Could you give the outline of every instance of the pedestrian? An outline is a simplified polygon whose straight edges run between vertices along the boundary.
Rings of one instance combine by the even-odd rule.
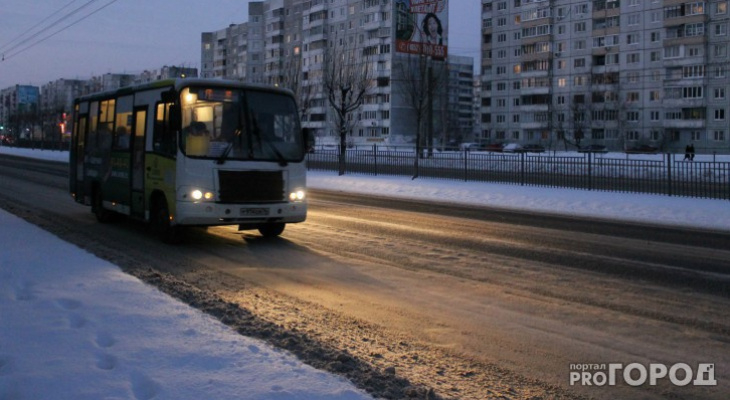
[[[683,160],[685,161],[690,159],[690,150],[691,148],[689,143],[685,148],[685,155]]]
[[[693,161],[695,156],[695,152],[694,145],[691,143],[690,142],[689,149],[689,155],[690,161]]]

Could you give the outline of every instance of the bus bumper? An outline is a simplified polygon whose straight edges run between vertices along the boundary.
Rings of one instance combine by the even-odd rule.
[[[226,204],[203,202],[184,202],[178,204],[175,219],[175,225],[202,226],[231,225],[268,223],[272,222],[293,223],[306,221],[307,203],[301,202],[266,204]]]

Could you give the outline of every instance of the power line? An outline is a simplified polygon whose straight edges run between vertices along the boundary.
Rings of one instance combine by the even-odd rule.
[[[72,0],[58,10],[54,12],[47,17],[18,35],[1,46],[0,47],[0,51],[1,51],[14,42],[20,39],[25,35],[48,20],[52,17],[57,14],[62,10],[69,6],[77,0]]]
[[[118,0],[112,0],[112,1],[93,11],[85,15],[73,22],[42,38],[15,52],[7,55],[3,54],[2,62],[26,51],[47,40],[61,32],[77,24],[116,2]],[[64,19],[76,13],[97,0],[91,0],[88,2],[57,20],[54,23],[60,22]],[[42,33],[50,29],[52,25],[51,25],[38,32],[29,38],[17,44],[8,50],[12,50],[38,36]]]
[[[97,0],[91,0],[86,3],[64,15],[54,21],[50,23],[45,27],[39,31],[15,44],[11,47],[5,50],[6,53],[13,50],[32,40],[52,28],[56,25],[70,17]]]

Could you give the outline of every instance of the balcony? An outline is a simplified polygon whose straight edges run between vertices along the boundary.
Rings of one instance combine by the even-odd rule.
[[[706,127],[706,120],[665,120],[662,125],[664,129],[665,128],[688,129],[702,129]]]
[[[525,86],[521,87],[520,92],[523,95],[543,95],[548,94],[551,92],[551,88],[546,86],[542,86],[528,87]]]
[[[681,25],[689,24],[693,24],[706,23],[709,17],[705,14],[696,14],[694,15],[685,15],[677,17],[664,19],[663,24],[665,28],[674,27]]]

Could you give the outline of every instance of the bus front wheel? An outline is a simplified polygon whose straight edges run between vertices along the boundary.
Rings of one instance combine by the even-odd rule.
[[[163,197],[156,197],[153,203],[153,208],[151,212],[151,217],[150,221],[153,232],[157,235],[159,239],[165,243],[172,244],[180,243],[180,228],[172,225],[171,222],[169,210],[166,199]]]
[[[285,227],[285,223],[271,223],[259,226],[258,229],[262,236],[267,237],[275,237],[280,235],[284,231]]]

